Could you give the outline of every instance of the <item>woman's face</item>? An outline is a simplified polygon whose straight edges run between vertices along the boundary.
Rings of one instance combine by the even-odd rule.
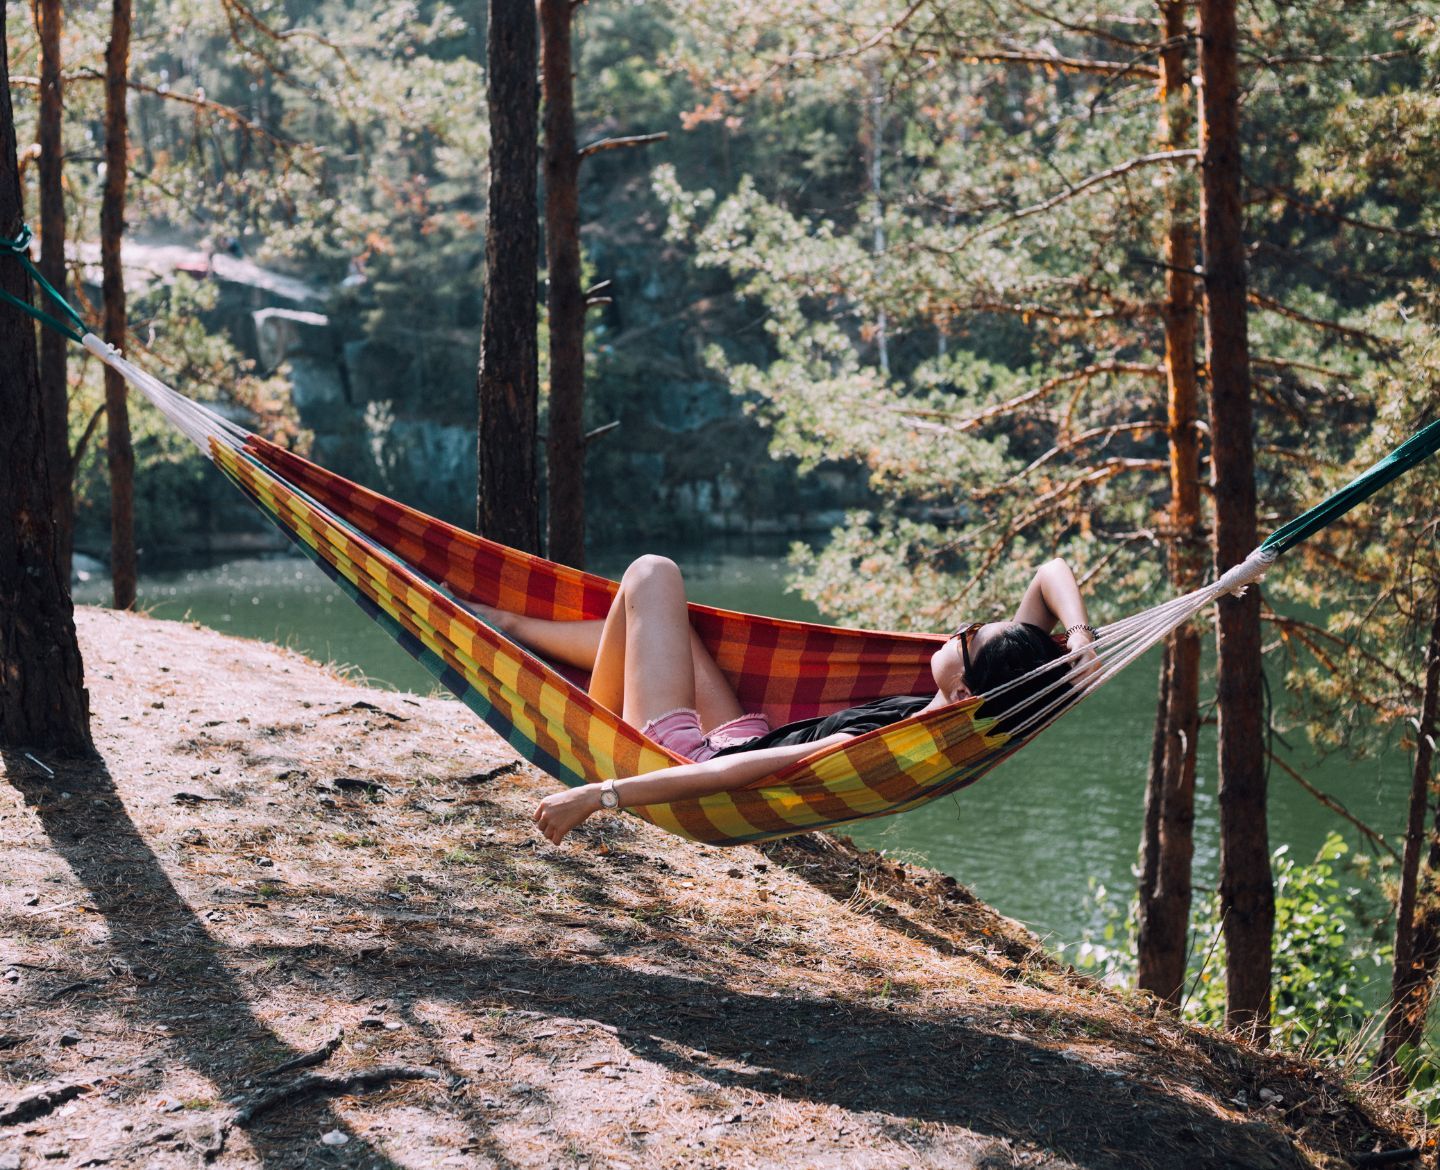
[[[995,622],[964,628],[941,645],[932,655],[931,662],[932,676],[938,691],[946,702],[956,702],[972,694],[965,677],[963,641],[968,643],[969,656],[973,660],[978,650],[995,634],[1010,624],[1006,622]]]

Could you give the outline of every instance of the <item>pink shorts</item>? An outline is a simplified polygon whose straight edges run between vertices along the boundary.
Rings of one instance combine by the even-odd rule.
[[[641,729],[643,734],[671,751],[697,763],[708,760],[721,750],[747,742],[772,730],[768,720],[763,714],[746,714],[717,726],[707,734],[702,733],[697,712],[693,709],[682,708],[673,710],[647,722]]]

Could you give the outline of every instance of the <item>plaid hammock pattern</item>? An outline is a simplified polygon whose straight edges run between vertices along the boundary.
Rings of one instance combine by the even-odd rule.
[[[619,586],[615,582],[486,540],[372,492],[258,437],[249,434],[239,446],[212,435],[208,452],[222,471],[376,622],[525,758],[569,786],[686,763],[587,695],[583,677],[570,677],[490,627],[463,604],[469,601],[551,620],[603,619]],[[979,699],[968,699],[824,749],[747,788],[625,810],[669,832],[713,845],[751,843],[908,810],[975,781],[1015,748],[978,713]],[[872,698],[933,690],[929,659],[943,637],[854,630],[760,616],[691,604],[691,622],[748,711],[763,711],[775,725],[838,710]]]

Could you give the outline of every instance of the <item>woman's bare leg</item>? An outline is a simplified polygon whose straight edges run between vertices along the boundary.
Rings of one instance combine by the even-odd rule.
[[[511,638],[548,659],[588,671],[593,669],[604,623],[601,619],[569,621],[534,618],[470,602],[471,608],[477,611],[484,620]]]
[[[623,715],[626,696],[627,609],[638,593],[643,595],[646,612],[656,611],[650,627],[679,620],[689,633],[689,656],[692,669],[692,688],[689,697],[660,708],[657,714],[680,707],[696,708],[702,728],[709,729],[744,713],[729,683],[702,642],[690,627],[683,583],[678,568],[664,557],[641,557],[628,569],[606,620],[563,621],[535,618],[473,603],[472,608],[497,629],[546,658],[592,672],[590,693],[600,702]],[[604,671],[597,669],[607,627],[610,631]],[[673,578],[672,585],[656,584],[655,578]],[[643,650],[647,660],[652,651]]]
[[[590,687],[590,694],[636,727],[677,708],[696,708],[704,729],[742,714],[732,689],[689,624],[683,579],[676,564],[663,557],[645,556],[628,568],[600,635]]]

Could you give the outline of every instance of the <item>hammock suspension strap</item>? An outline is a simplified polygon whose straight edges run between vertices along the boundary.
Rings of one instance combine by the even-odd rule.
[[[77,311],[48,281],[30,259],[28,249],[33,236],[28,224],[23,224],[16,238],[0,237],[0,253],[7,253],[16,258],[36,283],[40,286],[70,323],[66,323],[50,313],[0,288],[0,299],[12,305],[41,323],[59,332],[71,340],[83,344],[88,329],[84,320]]]

